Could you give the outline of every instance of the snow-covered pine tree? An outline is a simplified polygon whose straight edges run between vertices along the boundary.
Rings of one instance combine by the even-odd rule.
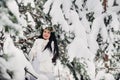
[[[89,26],[90,24],[87,19],[85,14],[87,14],[86,12],[87,10],[85,6],[86,2],[87,1],[73,0],[74,1],[69,0],[63,1],[64,0],[59,0],[51,1],[53,0],[49,0],[45,3],[44,8],[44,12],[50,16],[51,18],[52,25],[54,26],[54,25],[58,27],[58,29],[56,29],[57,32],[59,36],[59,45],[61,56],[60,58],[62,63],[69,68],[72,73],[73,73],[75,80],[80,80],[80,78],[83,79],[90,79],[88,74],[85,68],[86,66],[87,68],[86,62],[83,61],[83,63],[81,60],[77,59],[76,54],[77,56],[78,52],[77,53],[71,52],[71,55],[73,56],[68,56],[69,54],[69,50],[67,50],[68,45],[72,43],[74,41],[76,43],[76,39],[78,39],[82,37],[85,42],[83,42],[86,46],[85,48],[85,46],[81,49],[84,49],[81,51],[85,52],[83,50],[88,48],[86,48],[87,47],[87,43],[86,34],[90,32],[90,28]],[[73,47],[73,48],[71,47],[73,51],[76,50],[74,46]],[[80,45],[77,49],[81,48]],[[79,57],[80,58],[82,58],[80,54]],[[77,44],[80,44],[79,41]],[[81,40],[82,39],[78,40],[81,41]],[[84,24],[84,28],[83,26]],[[92,55],[91,53],[90,55]],[[84,56],[83,58],[85,58]],[[55,14],[57,15],[54,15]]]
[[[10,78],[13,74],[14,72],[11,71],[7,69],[8,65],[6,63],[9,59],[10,57],[11,59],[11,56],[4,54],[3,47],[3,46],[5,39],[5,34],[7,33],[11,34],[11,36],[13,39],[14,41],[15,39],[18,40],[20,38],[25,38],[23,34],[23,30],[22,25],[25,25],[21,22],[22,18],[23,17],[19,17],[20,15],[19,10],[18,12],[18,7],[17,3],[13,0],[12,1],[8,0],[7,1],[3,0],[1,0],[0,3],[0,18],[1,16],[0,21],[0,33],[1,31],[0,35],[1,33],[0,38],[1,38],[0,41],[1,45],[0,52],[0,60],[1,58],[0,62],[1,60],[0,65],[0,73],[1,71],[0,75],[1,73],[0,78],[2,80],[6,80],[10,79]]]
[[[60,26],[65,32],[70,32],[72,31],[75,36],[74,37],[72,40],[77,36],[76,34],[83,33],[79,31],[78,33],[77,33],[73,30],[75,30],[75,26],[74,27],[70,26],[74,23],[71,18],[71,11],[76,12],[78,15],[79,21],[84,25],[85,31],[85,32],[87,35],[89,48],[92,52],[92,53],[96,55],[95,60],[97,56],[97,58],[100,58],[100,55],[97,53],[101,53],[105,52],[106,53],[106,47],[108,50],[108,45],[109,45],[111,41],[110,40],[107,36],[112,36],[113,39],[113,36],[118,36],[116,33],[115,35],[113,31],[111,35],[111,33],[109,29],[108,28],[108,24],[112,23],[112,26],[110,26],[116,29],[117,27],[117,31],[115,32],[119,33],[119,14],[119,1],[117,0],[101,0],[97,0],[93,2],[92,0],[67,0],[65,1],[61,0],[57,1],[59,0],[51,1],[53,0],[48,0],[44,6],[46,9],[43,11],[51,16],[52,25],[56,25],[56,24]],[[113,52],[115,49],[116,53],[119,53],[118,45],[119,43],[119,37],[117,37],[117,48],[113,47],[112,50]],[[104,62],[108,61],[108,55],[104,54],[102,59],[106,61]],[[96,67],[96,71],[99,67],[101,66],[95,63]],[[108,68],[108,66],[109,65],[105,64],[104,68]],[[94,32],[96,36],[91,36]],[[112,20],[112,21],[110,21],[111,19],[109,18],[113,17]],[[77,24],[75,25],[80,26],[81,25]],[[94,31],[94,27],[96,27],[95,29],[95,33]],[[70,41],[71,44],[74,41]],[[111,76],[113,76],[115,77],[113,73]],[[110,52],[109,54],[107,50],[107,52],[110,56]],[[113,25],[113,23],[114,23],[116,24]],[[78,26],[77,29],[79,29]],[[73,47],[72,50],[74,50]],[[112,54],[114,53],[112,52],[111,52]],[[75,16],[74,17],[76,20]],[[98,19],[97,21],[95,20]],[[107,40],[108,42],[105,41]],[[100,42],[101,42],[103,43],[99,43]],[[71,53],[74,54],[76,53]],[[119,54],[118,57],[119,59]],[[113,60],[116,58],[112,59]],[[64,39],[63,41],[65,41]],[[102,46],[100,45],[102,44]],[[119,70],[119,68],[117,69]],[[87,72],[89,72],[88,70]],[[119,75],[119,71],[118,72]],[[57,15],[54,15],[55,14]],[[89,41],[90,40],[92,41]],[[113,63],[112,64],[113,66]]]
[[[96,78],[97,80],[102,79],[112,80],[119,79],[119,70],[120,72],[119,65],[119,60],[116,60],[120,57],[119,54],[120,50],[119,52],[119,34],[116,34],[116,32],[119,33],[120,26],[118,25],[120,25],[119,16],[119,12],[118,8],[119,6],[115,4],[119,4],[119,1],[114,0],[112,1],[107,0],[103,0],[103,4],[104,10],[100,16],[96,17],[94,17],[95,19],[93,21],[92,25],[92,29],[91,34],[94,35],[90,37],[95,39],[90,39],[92,40],[90,45],[92,45],[90,48],[94,49],[93,50],[93,53],[95,50],[96,55],[95,59],[96,69]],[[94,45],[93,44],[92,41],[96,42],[97,40],[97,44],[95,44],[99,47],[96,47],[94,42]]]
[[[1,59],[0,66],[0,79],[3,80],[7,79],[7,80],[11,78],[16,77],[15,79],[17,79],[17,77],[15,75],[18,73],[14,72],[14,70],[13,68],[13,71],[9,70],[9,66],[10,67],[14,64],[9,65],[7,65],[11,63],[9,63],[9,59],[13,58],[12,57],[8,55],[10,54],[5,54],[3,46],[4,42],[6,39],[6,33],[10,35],[14,41],[14,45],[15,44],[17,48],[22,49],[25,53],[25,51],[29,50],[29,45],[31,45],[27,42],[30,42],[25,40],[28,40],[29,36],[27,36],[27,33],[29,33],[31,29],[32,32],[35,28],[35,23],[32,17],[29,12],[30,12],[30,8],[32,10],[35,6],[33,1],[32,0],[27,2],[25,0],[21,1],[13,0],[1,0],[0,3],[0,27],[1,25],[0,30],[0,59]],[[20,70],[21,69],[22,71],[22,66],[21,68],[16,66],[17,67],[13,67],[16,69]],[[23,78],[25,77],[21,75],[21,78]],[[19,74],[23,74],[25,73],[21,73]],[[27,41],[26,42],[26,43],[23,42]],[[18,54],[19,56],[19,51]],[[15,46],[14,47],[15,49]],[[28,50],[25,50],[26,49]],[[16,60],[17,62],[17,59]]]
[[[59,47],[60,51],[60,58],[59,58],[62,64],[59,64],[65,67],[59,67],[65,70],[70,72],[70,73],[67,79],[71,79],[80,80],[80,79],[87,80],[93,77],[92,73],[90,73],[91,68],[95,66],[95,68],[96,72],[93,71],[95,69],[92,69],[93,74],[99,75],[103,74],[107,76],[100,76],[100,78],[104,78],[109,79],[114,77],[115,79],[119,79],[120,70],[119,68],[120,38],[120,25],[119,27],[120,21],[119,22],[120,16],[120,1],[118,0],[95,0],[94,2],[91,0],[28,0],[30,1],[22,0],[1,0],[0,3],[0,36],[0,59],[5,59],[9,58],[8,56],[4,55],[3,56],[3,51],[4,35],[6,32],[10,34],[17,48],[24,50],[23,51],[28,54],[32,46],[34,41],[40,33],[39,32],[44,25],[50,26],[54,27],[56,31],[56,35],[58,38]],[[92,60],[95,55],[95,63],[91,64],[85,59],[89,58]],[[5,71],[4,65],[0,62],[0,67],[3,72]],[[5,80],[6,76],[1,75],[0,73],[1,79]],[[66,79],[64,78],[66,77],[62,76],[58,78],[61,79]],[[107,72],[99,72],[99,70],[104,70]],[[65,72],[61,73],[59,74],[64,74]],[[92,51],[92,55],[90,54]],[[81,53],[85,53],[84,55]],[[94,56],[92,57],[90,58],[90,56]],[[73,77],[70,76],[73,75]],[[72,51],[69,50],[71,49]]]

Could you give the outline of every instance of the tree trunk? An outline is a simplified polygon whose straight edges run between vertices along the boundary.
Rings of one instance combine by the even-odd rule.
[[[107,0],[103,0],[103,2],[104,12],[106,12],[107,8]]]

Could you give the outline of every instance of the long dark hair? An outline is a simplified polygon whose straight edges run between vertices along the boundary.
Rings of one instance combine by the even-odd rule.
[[[52,59],[52,62],[56,62],[56,60],[59,56],[59,52],[57,40],[55,34],[56,33],[52,31],[47,28],[45,28],[46,30],[47,29],[51,32],[50,35],[49,41],[43,50],[43,51],[47,49],[49,49],[53,54],[54,55]],[[44,29],[43,29],[42,28],[40,36],[37,38],[40,38],[45,39],[43,37],[43,33]],[[54,42],[53,47],[54,45],[54,49],[52,51],[52,44],[51,46],[52,40]]]

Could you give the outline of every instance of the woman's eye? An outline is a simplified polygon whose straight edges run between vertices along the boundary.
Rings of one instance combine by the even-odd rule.
[[[50,32],[47,33],[50,34]]]
[[[50,33],[50,31],[44,30],[43,33],[51,34]]]
[[[46,31],[43,32],[46,33]]]

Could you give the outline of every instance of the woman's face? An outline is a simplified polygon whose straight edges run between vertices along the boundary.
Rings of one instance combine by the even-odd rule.
[[[47,40],[50,38],[51,33],[48,29],[44,29],[43,32],[43,37],[46,41]]]

